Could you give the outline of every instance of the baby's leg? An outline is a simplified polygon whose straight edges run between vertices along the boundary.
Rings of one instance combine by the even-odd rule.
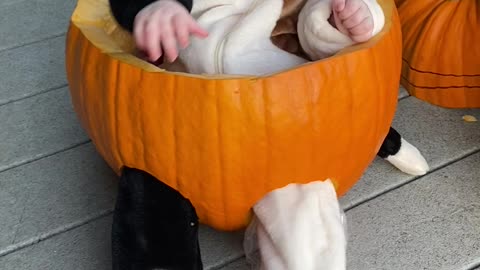
[[[203,270],[198,239],[198,219],[194,208],[191,203],[178,192],[159,181],[152,176],[140,170],[125,168],[119,183],[118,194],[113,216],[112,237],[112,257],[114,270],[149,270],[158,269],[181,270]]]
[[[429,169],[429,165],[423,156],[418,149],[403,138],[394,128],[390,127],[390,129],[387,135],[382,144],[377,156],[381,157],[389,162],[400,170],[408,174],[413,175],[423,175],[427,173]]]

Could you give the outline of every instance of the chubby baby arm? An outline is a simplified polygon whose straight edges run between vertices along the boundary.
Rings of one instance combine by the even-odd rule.
[[[113,16],[122,27],[133,33],[134,38],[137,48],[144,52],[150,61],[155,62],[163,55],[172,63],[178,56],[178,44],[183,47],[187,47],[189,40],[189,35],[193,34],[200,37],[205,37],[208,33],[198,25],[189,13],[192,7],[192,0],[109,0]]]
[[[319,60],[330,56],[342,49],[353,44],[367,41],[380,32],[384,25],[385,21],[383,10],[375,0],[308,0],[306,4],[299,14],[298,26],[298,33],[300,42],[304,50],[312,60]],[[332,14],[334,18],[334,24],[331,19]]]
[[[132,33],[134,29],[134,24],[135,18],[140,11],[148,6],[153,3],[159,0],[109,0],[111,10],[113,15],[116,20],[122,27]],[[189,13],[192,8],[192,0],[174,0],[185,7]]]
[[[384,25],[385,20],[382,8],[379,5],[376,0],[333,0],[332,5],[333,12],[332,13],[335,20],[335,26],[343,33],[347,35],[355,42],[363,42],[367,41],[372,37],[380,32]]]

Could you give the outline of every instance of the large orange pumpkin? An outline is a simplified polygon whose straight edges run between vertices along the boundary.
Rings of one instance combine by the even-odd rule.
[[[403,42],[403,56],[402,83],[411,95],[436,105],[452,108],[480,107],[480,1],[476,0],[446,1],[432,0],[396,0],[402,26]]]
[[[379,0],[387,16],[385,29],[369,42],[343,50],[334,57],[263,77],[205,76],[168,72],[134,57],[131,36],[120,28],[111,16],[107,0],[79,0],[71,20],[67,38],[66,55],[66,67],[74,109],[99,152],[118,174],[124,166],[137,168],[148,172],[179,191],[194,204],[201,222],[220,230],[233,230],[242,228],[249,223],[251,207],[268,192],[291,183],[304,183],[332,178],[340,196],[351,188],[374,158],[388,132],[396,107],[401,65],[401,38],[399,22],[393,0]]]

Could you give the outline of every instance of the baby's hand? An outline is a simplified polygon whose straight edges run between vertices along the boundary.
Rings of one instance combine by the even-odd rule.
[[[363,0],[333,0],[332,3],[333,7],[332,7],[334,15],[336,25],[339,30],[350,37],[354,42],[364,42],[369,40],[372,36],[372,32],[374,27],[372,14]]]
[[[178,42],[183,49],[188,46],[190,33],[199,37],[205,37],[209,34],[205,30],[201,28],[189,13],[181,4],[174,0],[157,0],[140,11],[135,17],[133,33],[136,44],[138,48],[147,54],[148,59],[153,62],[159,59],[164,54],[171,63],[178,57],[177,47]]]

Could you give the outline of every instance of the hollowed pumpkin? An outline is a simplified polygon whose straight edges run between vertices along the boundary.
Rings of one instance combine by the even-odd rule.
[[[402,26],[403,42],[403,56],[402,83],[411,95],[433,104],[445,107],[456,108],[480,107],[480,2],[476,0],[446,1],[430,0],[396,0]]]
[[[393,0],[379,0],[387,17],[385,29],[370,42],[342,50],[334,57],[263,77],[205,76],[168,72],[134,57],[131,37],[118,26],[110,14],[107,0],[79,0],[72,17],[67,37],[66,56],[66,67],[74,109],[100,154],[118,174],[124,166],[137,168],[148,172],[180,192],[193,202],[201,222],[220,230],[233,230],[242,228],[249,223],[251,207],[268,192],[291,183],[304,183],[332,178],[340,196],[351,188],[374,158],[389,129],[396,107],[401,65],[401,38],[399,22]]]

